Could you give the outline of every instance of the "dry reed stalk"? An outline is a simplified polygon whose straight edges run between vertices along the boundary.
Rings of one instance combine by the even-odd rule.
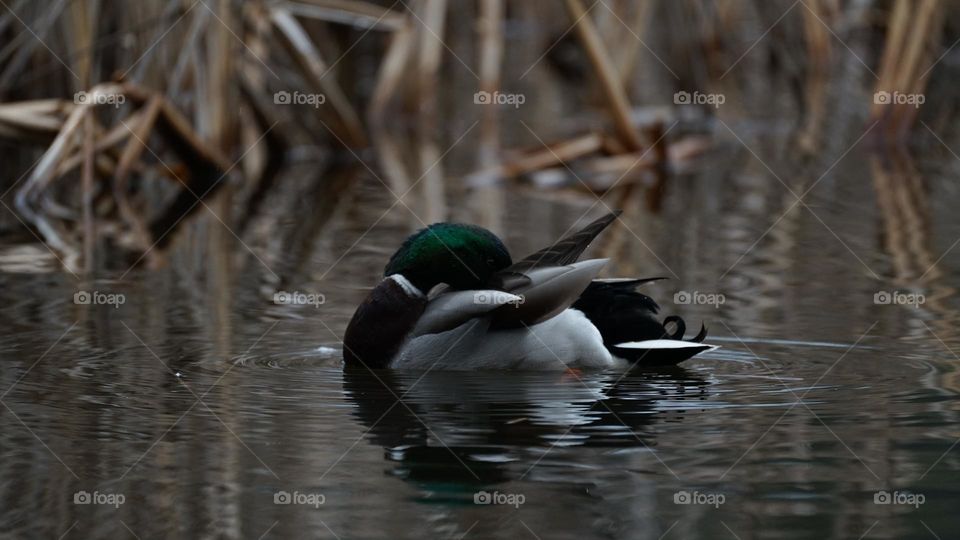
[[[31,207],[33,193],[40,191],[50,182],[59,164],[73,149],[77,141],[77,131],[81,125],[84,117],[90,109],[90,105],[78,105],[73,109],[64,122],[59,132],[18,192],[15,201],[17,208],[27,219],[32,221],[36,216]]]
[[[423,191],[422,211],[410,217],[414,218],[411,222],[414,228],[419,228],[431,223],[442,221],[447,218],[444,178],[442,166],[442,156],[436,142],[432,137],[421,135],[421,139],[417,145],[420,167],[424,171],[420,177]]]
[[[919,95],[925,92],[930,71],[930,67],[935,57],[934,51],[939,41],[946,19],[943,15],[943,3],[939,0],[922,0],[917,9],[916,15],[917,19],[916,32],[909,41],[909,45],[904,57],[904,63],[899,79],[896,83],[896,87],[901,88],[908,94]],[[904,131],[909,128],[916,116],[918,108],[908,104],[897,105],[900,119],[900,128]]]
[[[414,181],[408,172],[402,156],[406,154],[402,149],[395,136],[387,132],[383,132],[376,135],[376,151],[380,165],[391,185],[391,189],[397,197],[401,198],[413,187]]]
[[[175,229],[191,214],[198,208],[198,197],[202,200],[213,195],[216,189],[222,185],[224,176],[231,168],[231,163],[215,148],[205,143],[203,139],[193,131],[189,123],[173,106],[160,96],[163,101],[160,114],[156,124],[156,133],[162,137],[170,149],[180,158],[189,174],[189,179],[174,201],[156,218],[149,223],[150,234],[159,248],[168,244]]]
[[[646,191],[645,196],[648,210],[653,213],[661,211],[663,199],[666,191],[666,182],[669,175],[668,169],[670,152],[666,140],[663,122],[657,122],[647,127],[647,134],[651,141],[657,141],[653,149],[655,156],[654,162],[651,167],[653,172],[654,182]],[[621,191],[621,197],[626,198],[633,194],[634,184],[629,184]]]
[[[615,155],[629,153],[629,151],[622,143],[620,139],[615,136],[604,135],[601,150],[604,154]]]
[[[45,217],[42,212],[35,208],[36,203],[42,204],[41,195],[44,189],[53,179],[59,164],[76,146],[78,137],[82,134],[82,128],[85,118],[90,113],[91,105],[80,105],[74,108],[64,123],[63,127],[36,165],[30,175],[17,192],[14,200],[16,208],[23,218],[35,226],[46,244],[54,250],[62,254],[63,265],[71,272],[78,268],[77,263],[80,255],[66,239],[67,233],[60,227]]]
[[[177,109],[171,102],[161,95],[150,92],[130,83],[121,86],[123,94],[130,98],[135,103],[141,105],[146,104],[152,97],[159,97],[161,101],[161,112],[157,124],[157,131],[166,141],[177,155],[189,164],[195,162],[216,167],[225,171],[229,169],[231,165],[230,161],[218,150],[205,142],[194,130],[190,123]]]
[[[419,46],[417,61],[417,93],[419,100],[417,128],[416,133],[419,176],[422,182],[424,208],[419,213],[427,223],[445,220],[444,197],[445,189],[441,154],[436,142],[438,101],[437,84],[444,46],[445,26],[447,7],[447,0],[422,0],[422,9]],[[422,223],[414,223],[414,226],[422,226]]]
[[[897,0],[890,14],[887,36],[876,91],[919,95],[925,91],[934,56],[933,52],[946,21],[942,16],[943,4],[938,0]],[[912,123],[918,110],[911,104],[879,103],[875,101],[871,111],[872,118],[884,120],[886,134],[894,138],[902,136]]]
[[[414,48],[416,33],[412,20],[407,18],[405,24],[393,34],[384,57],[379,66],[376,84],[371,98],[367,117],[373,131],[379,131],[385,129],[385,113],[390,100],[395,95],[405,74],[406,67],[409,63]]]
[[[4,104],[0,104],[0,128],[4,129],[12,138],[23,137],[39,138],[45,140],[51,140],[61,130],[63,123],[63,114],[71,111],[74,103],[55,99],[46,99],[44,100],[24,101]]]
[[[279,152],[280,156],[274,155],[269,139],[275,139],[272,128],[279,124],[279,119],[275,119],[273,114],[266,112],[268,106],[263,98],[270,95],[267,85],[267,74],[257,62],[244,62],[236,67],[236,77],[239,88],[239,100],[250,108],[241,108],[238,141],[241,147],[250,149],[245,155],[240,166],[245,178],[252,179],[253,190],[259,190],[266,179],[268,184],[272,182],[272,178],[265,178],[270,162],[283,164],[286,142],[282,143]],[[254,58],[269,58],[270,20],[266,6],[261,2],[253,2],[245,5],[239,16],[248,32],[245,36],[244,43]],[[248,212],[243,214],[239,226],[241,230],[254,217]],[[248,210],[256,211],[256,203],[248,199]],[[263,146],[256,144],[262,135],[267,144]]]
[[[113,174],[115,202],[122,216],[138,237],[138,245],[142,248],[149,246],[149,240],[156,238],[158,242],[196,206],[196,192],[202,197],[211,193],[230,166],[229,162],[215,149],[206,144],[192,129],[188,121],[161,96],[128,83],[98,85],[90,89],[91,99],[84,103],[67,108],[46,102],[28,104],[24,109],[45,113],[63,108],[70,111],[56,136],[16,195],[15,203],[21,215],[35,226],[49,245],[64,256],[66,266],[73,269],[80,257],[67,239],[71,234],[49,217],[71,219],[70,211],[66,211],[46,192],[51,183],[77,166],[82,165],[81,174],[84,260],[88,270],[93,266],[92,244],[95,237],[93,207],[95,173]],[[190,171],[190,181],[171,205],[151,224],[150,233],[126,200],[126,179],[137,164],[151,133],[159,134]],[[125,95],[138,110],[128,116],[122,130],[117,126],[103,134],[92,114],[99,95]],[[114,165],[109,154],[112,147],[126,139],[128,143]]]
[[[127,196],[128,190],[128,179],[131,171],[142,155],[161,110],[163,103],[159,95],[149,99],[142,109],[142,116],[132,123],[127,123],[129,137],[117,164],[113,178],[113,193],[120,215],[130,228],[133,234],[135,245],[139,249],[148,249],[152,240],[149,236],[145,225],[130,204]]]
[[[622,2],[619,0],[605,0],[603,5],[597,3],[589,10],[595,27],[608,49],[619,45],[620,41],[620,33],[624,30],[615,17],[615,10],[622,10]]]
[[[95,267],[94,252],[96,233],[93,208],[94,200],[94,157],[95,121],[92,114],[87,114],[84,119],[83,140],[83,153],[82,186],[83,237],[83,261],[86,273],[92,273]]]
[[[895,0],[888,21],[888,27],[878,75],[879,79],[877,86],[878,90],[884,90],[888,91],[892,89],[895,81],[897,66],[900,62],[900,56],[905,47],[905,42],[911,19],[910,14],[913,2],[909,0]],[[875,117],[881,116],[881,104],[874,103],[871,113]]]
[[[727,47],[727,40],[732,36],[736,36],[738,26],[744,18],[741,12],[746,3],[736,0],[717,0],[715,4],[715,10],[703,27],[702,48],[703,60],[708,76],[717,83],[734,59],[727,60],[723,57]]]
[[[604,137],[594,133],[590,133],[569,140],[549,145],[545,148],[540,148],[505,161],[500,165],[484,168],[467,176],[464,180],[469,184],[476,184],[483,185],[489,183],[490,179],[499,178],[514,178],[518,176],[572,161],[584,156],[597,152],[603,148],[604,142]]]
[[[4,69],[0,74],[0,93],[5,91],[25,72],[25,67],[37,50],[45,50],[42,45],[49,40],[49,33],[63,13],[67,0],[56,0],[43,6],[43,16],[35,23],[30,25],[30,30],[21,34],[27,39],[15,48],[13,56]],[[21,19],[16,23],[20,25],[26,24]],[[30,39],[31,35],[35,39]]]
[[[216,6],[218,23],[212,26],[212,31],[208,33],[207,51],[210,58],[220,59],[208,68],[210,83],[208,87],[207,106],[203,108],[210,126],[209,139],[223,152],[235,146],[238,123],[238,104],[234,73],[236,68],[234,32],[230,29],[233,24],[234,17],[230,8],[230,0],[217,0]]]
[[[328,67],[304,29],[290,13],[282,9],[275,9],[271,12],[274,25],[280,32],[281,40],[299,67],[312,88],[322,91],[333,112],[331,122],[340,139],[350,146],[356,148],[368,146],[366,136],[355,110],[329,72]],[[325,107],[320,111],[326,111]]]
[[[209,140],[222,151],[229,152],[240,140],[238,136],[239,120],[235,70],[243,62],[236,57],[234,36],[238,34],[231,29],[237,19],[230,7],[233,0],[216,0],[216,11],[219,24],[213,26],[207,37],[207,57],[219,59],[215,66],[208,67],[209,83],[207,87],[209,106],[204,108],[210,129]],[[229,283],[233,273],[231,269],[233,233],[231,229],[234,185],[229,182],[218,182],[207,191],[206,197],[216,187],[216,197],[212,197],[209,204],[203,203],[200,193],[189,193],[218,221],[205,230],[207,243],[212,257],[208,258],[207,274],[213,283]],[[231,298],[225,287],[215,287],[211,290],[215,331],[216,350],[221,354],[228,354],[231,340]],[[228,511],[224,517],[225,529],[231,531],[239,530],[234,519],[238,513]],[[238,445],[232,444],[227,450],[226,459],[232,459]],[[232,467],[224,471],[225,481],[234,481]],[[232,410],[233,394],[228,392],[225,397],[228,409]],[[242,250],[236,253],[236,257],[244,257],[249,252]],[[245,33],[241,27],[239,34]]]
[[[184,45],[180,52],[171,74],[165,81],[166,85],[166,94],[171,101],[178,102],[183,98],[183,88],[188,69],[195,66],[197,59],[196,53],[201,38],[208,29],[212,14],[209,10],[200,9],[194,15],[184,40]]]
[[[394,33],[378,72],[377,81],[372,95],[368,112],[368,120],[375,150],[381,167],[391,184],[393,190],[399,194],[404,193],[412,183],[403,165],[399,150],[394,141],[387,131],[386,111],[392,97],[396,95],[412,57],[416,40],[416,31],[411,20],[407,16],[405,25]]]
[[[98,158],[106,158],[111,159],[114,157],[103,155],[110,150],[116,145],[130,137],[130,131],[127,126],[120,124],[114,127],[109,131],[105,132],[100,128],[98,124],[95,124],[95,137],[93,150]],[[79,154],[73,154],[61,162],[54,174],[59,177],[69,173],[74,169],[82,164],[83,157]],[[140,121],[143,116],[142,110],[136,110],[124,121],[128,125],[134,125]],[[113,176],[114,172],[115,162],[109,168],[109,176]]]
[[[257,77],[260,72],[253,70],[244,70],[241,75],[241,94],[250,109],[255,128],[261,133],[267,133],[262,137],[266,147],[266,159],[254,182],[254,190],[248,199],[246,209],[238,226],[238,236],[241,236],[257,214],[262,203],[274,185],[277,178],[286,162],[286,151],[288,144],[282,129],[274,129],[280,121],[272,119],[269,105],[264,101],[262,96],[267,95],[266,91],[256,89],[258,84],[263,84]]]
[[[138,2],[137,9],[122,10],[124,14],[130,17],[129,25],[133,27],[153,27],[157,29],[153,35],[143,34],[138,49],[144,52],[130,60],[139,62],[130,68],[124,79],[136,81],[157,88],[163,88],[166,80],[167,66],[170,56],[176,52],[165,46],[154,46],[162,36],[163,43],[182,43],[185,28],[179,25],[169,26],[189,12],[195,17],[202,18],[209,22],[212,16],[209,0],[205,0],[202,6],[195,3],[189,3],[182,0],[157,1]],[[192,56],[199,57],[200,46],[188,51]],[[199,62],[194,62],[195,69],[205,69],[205,64],[201,68]],[[151,25],[156,21],[168,21],[160,26]]]
[[[294,215],[300,217],[290,226],[281,227],[267,247],[266,261],[279,277],[280,281],[272,284],[271,294],[296,282],[298,277],[316,269],[312,264],[316,260],[312,255],[322,243],[316,240],[330,221],[347,206],[343,200],[348,189],[355,184],[359,176],[367,171],[358,162],[345,165],[340,164],[326,166],[318,171],[308,188],[289,206],[285,208],[284,215]]]
[[[805,125],[800,134],[799,141],[801,148],[810,153],[814,152],[820,139],[826,106],[825,102],[829,72],[831,49],[831,37],[824,23],[831,21],[832,17],[825,0],[809,0],[803,10],[804,33],[806,44],[808,69],[805,84],[806,114]]]
[[[633,1],[607,0],[602,4],[597,4],[589,11],[594,20],[594,25],[612,59],[612,62],[619,77],[620,84],[627,88],[630,74],[634,66],[637,54],[642,43],[638,37],[642,32],[643,23],[646,19],[646,11],[652,6],[649,0]]]
[[[349,25],[364,29],[371,29],[387,31],[398,31],[404,26],[404,16],[390,9],[367,2],[358,0],[301,0],[284,2],[283,6],[293,14],[310,18]]]
[[[611,156],[599,156],[584,160],[578,166],[578,170],[582,172],[580,176],[586,180],[591,190],[603,192],[609,189],[615,181],[617,186],[626,185],[636,180],[642,171],[651,169],[657,165],[659,159],[649,151],[645,153],[634,153]]]
[[[517,159],[504,163],[503,168],[507,177],[514,177],[535,170],[571,161],[598,151],[603,145],[603,137],[594,133],[589,133],[560,143],[550,144],[547,148],[536,150]]]
[[[640,136],[636,131],[630,119],[630,106],[624,89],[612,60],[603,43],[594,25],[580,0],[566,0],[566,5],[572,21],[578,21],[575,25],[575,30],[586,51],[591,64],[597,76],[606,99],[605,103],[612,118],[616,131],[628,149],[635,151],[641,150],[643,145]]]
[[[638,0],[634,8],[633,17],[628,21],[631,25],[632,32],[628,30],[617,48],[613,52],[615,58],[614,63],[620,79],[620,83],[627,89],[637,63],[637,56],[645,40],[644,38],[647,34],[648,22],[652,16],[654,5],[653,0]]]
[[[504,0],[479,0],[477,34],[478,39],[479,83],[480,90],[491,94],[500,90],[504,47],[503,23],[504,19]],[[499,107],[493,106],[482,107],[479,128],[479,143],[476,154],[476,167],[481,170],[494,170],[500,159],[500,136]],[[469,206],[476,209],[478,215],[475,221],[491,230],[502,233],[505,194],[503,190],[490,188],[493,179],[478,179],[481,185],[470,194],[472,201]]]
[[[503,30],[504,0],[479,0],[479,22],[477,31],[479,35],[479,63],[480,89],[491,94],[499,90],[501,77],[501,67],[504,47],[503,42]],[[477,155],[481,168],[493,164],[499,154],[499,123],[498,106],[482,107],[479,130],[480,136],[480,144]]]
[[[933,280],[942,275],[930,248],[929,227],[925,216],[929,215],[927,196],[922,187],[922,180],[914,167],[911,158],[900,150],[895,149],[882,160],[878,155],[871,158],[870,164],[877,196],[877,202],[883,221],[883,242],[885,250],[889,253],[895,280],[905,286],[918,279]]]
[[[437,79],[444,48],[445,20],[447,4],[445,0],[421,0],[422,12],[420,16],[421,24],[418,28],[419,36],[417,64],[417,87],[420,111],[430,117],[435,116],[437,98],[436,91]]]

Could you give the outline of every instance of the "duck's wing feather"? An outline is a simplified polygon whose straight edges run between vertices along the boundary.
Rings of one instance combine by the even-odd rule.
[[[521,301],[515,304],[502,306],[494,312],[493,328],[508,328],[533,325],[551,318],[568,308],[575,302],[607,263],[609,259],[592,259],[564,266],[555,266],[533,269],[524,274],[530,282],[512,289],[511,293],[521,297]]]
[[[529,284],[529,278],[528,273],[535,269],[548,267],[565,266],[575,263],[593,240],[621,214],[620,210],[605,215],[595,220],[580,230],[565,237],[549,247],[540,250],[496,273],[491,280],[491,287],[510,291]]]
[[[450,290],[440,293],[429,301],[423,313],[419,318],[411,333],[411,337],[448,331],[460,326],[471,320],[485,315],[497,309],[521,302],[523,297],[497,290],[482,290],[454,291]]]

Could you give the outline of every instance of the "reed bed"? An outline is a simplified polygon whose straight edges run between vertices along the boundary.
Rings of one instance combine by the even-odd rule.
[[[949,73],[950,25],[955,9],[940,0],[844,3],[831,0],[788,2],[566,0],[535,5],[506,0],[377,2],[352,0],[240,1],[232,0],[144,0],[136,3],[93,0],[55,0],[43,3],[10,0],[0,13],[0,149],[21,171],[5,170],[2,203],[16,219],[0,221],[0,228],[35,233],[71,270],[92,270],[106,244],[126,262],[155,264],[199,210],[210,207],[226,186],[243,197],[223,204],[240,209],[230,228],[242,237],[270,194],[284,188],[279,179],[295,148],[309,146],[323,164],[375,159],[376,174],[399,196],[442,198],[453,189],[480,189],[493,183],[521,181],[601,194],[614,190],[621,201],[644,192],[649,211],[656,211],[671,173],[710,148],[711,117],[750,117],[753,95],[775,92],[767,106],[795,108],[800,119],[794,141],[805,153],[820,151],[831,115],[837,108],[837,70],[855,66],[868,82],[855,91],[929,96]],[[861,107],[863,124],[878,120],[882,144],[903,142],[926,110],[904,103],[873,102]],[[460,96],[475,93],[524,95],[530,110],[464,102]],[[480,126],[448,160],[441,141],[451,125]],[[673,102],[679,91],[730,96],[724,109]],[[313,96],[314,103],[289,106],[297,96]]]

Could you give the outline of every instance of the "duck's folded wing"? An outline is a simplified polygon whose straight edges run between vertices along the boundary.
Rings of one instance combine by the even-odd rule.
[[[551,318],[571,306],[606,264],[609,259],[594,259],[563,266],[558,266],[532,269],[525,274],[529,282],[511,289],[510,293],[518,296],[520,301],[499,307],[494,313],[493,326],[499,328],[508,328],[533,325]]]
[[[446,291],[431,299],[413,329],[411,335],[412,337],[443,332],[453,329],[475,318],[483,316],[499,308],[522,302],[523,298],[517,295],[497,290],[470,290],[468,291]]]
[[[539,268],[560,267],[570,265],[576,262],[592,241],[622,213],[617,211],[605,215],[593,221],[582,229],[563,238],[551,246],[538,251],[500,271],[493,276],[490,284],[491,288],[497,288],[505,290],[512,290],[530,282],[529,272]]]

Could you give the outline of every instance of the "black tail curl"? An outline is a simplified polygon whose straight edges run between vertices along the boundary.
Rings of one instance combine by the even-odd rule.
[[[684,320],[680,316],[672,315],[665,318],[663,322],[664,332],[664,338],[682,341],[686,331],[686,325]],[[702,343],[707,336],[707,330],[705,325],[701,324],[701,328],[698,334],[689,340],[691,342]],[[667,327],[669,323],[674,323],[676,327],[673,333],[669,333]]]
[[[685,341],[686,323],[681,317],[673,315],[667,317],[661,322],[657,317],[660,307],[652,298],[634,290],[640,285],[660,278],[616,281],[593,281],[571,307],[584,313],[600,332],[605,346],[611,353],[640,365],[673,365],[697,353],[697,349],[669,349],[657,351],[616,347],[616,345],[631,342],[665,339]],[[706,327],[702,324],[699,333],[687,342],[702,343],[707,335]],[[675,327],[672,333],[667,326],[672,323]]]

